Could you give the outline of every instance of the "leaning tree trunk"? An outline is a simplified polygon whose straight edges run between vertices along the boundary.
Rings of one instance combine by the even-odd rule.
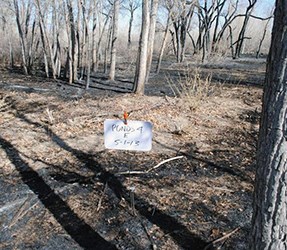
[[[160,52],[158,58],[156,69],[156,73],[158,74],[160,70],[162,59],[166,45],[167,40],[168,36],[168,32],[170,23],[170,12],[167,20],[167,23],[165,28],[163,40],[161,45]]]
[[[256,58],[259,58],[259,56],[263,42],[265,38],[267,31],[268,25],[271,19],[268,19],[268,20],[264,28],[263,34],[260,40],[258,48],[256,52]]]
[[[149,76],[151,68],[153,54],[154,42],[155,33],[156,25],[157,14],[158,6],[158,0],[153,0],[152,3],[151,13],[150,20],[149,34],[148,41],[148,47],[147,58],[146,75],[145,82],[147,85],[149,78]]]
[[[252,232],[251,249],[269,250],[280,250],[287,249],[287,152],[287,57],[287,1],[277,0],[275,14],[271,46],[268,59],[266,77],[264,89],[263,106],[258,146],[257,165],[254,205],[253,223]]]

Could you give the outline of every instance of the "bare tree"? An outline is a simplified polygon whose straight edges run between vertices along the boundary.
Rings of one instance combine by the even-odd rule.
[[[69,72],[69,83],[71,83],[77,80],[78,62],[78,52],[77,39],[76,24],[74,14],[74,10],[73,5],[71,0],[65,0],[67,1],[63,3],[65,7],[65,3],[67,8],[64,8],[66,20],[66,29],[69,40],[67,55],[66,66],[66,72],[70,71]]]
[[[249,5],[247,7],[245,12],[243,24],[239,33],[236,43],[235,54],[235,58],[237,58],[241,56],[244,40],[246,39],[245,35],[247,26],[253,10],[255,5],[257,1],[258,0],[248,0]]]
[[[223,8],[219,8],[218,11],[216,19],[216,25],[214,31],[212,42],[212,52],[216,51],[220,43],[227,28],[229,29],[229,34],[230,32],[231,24],[235,19],[237,17],[236,13],[238,9],[239,0],[234,1],[236,2],[229,1],[227,9],[224,14],[224,6]],[[221,20],[221,24],[219,27],[218,23],[220,23],[220,17],[221,19],[223,18],[225,20]],[[224,5],[228,2],[224,1]]]
[[[34,0],[36,6],[38,11],[39,23],[40,27],[41,35],[43,46],[44,55],[46,64],[46,67],[48,67],[47,58],[49,56],[52,70],[52,75],[55,80],[56,78],[56,69],[54,61],[54,57],[50,40],[48,34],[45,24],[45,21],[44,14],[42,11],[41,6],[39,0]],[[46,73],[48,77],[49,76],[49,72],[48,74],[49,69],[46,69]],[[47,54],[48,52],[49,54],[48,56]]]
[[[271,249],[287,249],[287,213],[286,215],[287,207],[286,193],[287,181],[287,139],[286,141],[287,129],[287,73],[286,69],[287,65],[287,1],[277,0],[276,5],[271,45],[267,63],[267,68],[264,88],[263,103],[258,145],[256,179],[253,212],[251,245],[250,249],[260,249],[264,250]]]
[[[150,22],[149,32],[148,41],[147,61],[146,72],[145,83],[149,82],[148,81],[151,68],[153,53],[154,41],[156,25],[157,16],[158,6],[158,0],[153,0],[151,3]]]
[[[25,7],[25,3],[23,3],[21,11],[20,8],[19,1],[17,0],[13,0],[13,2],[15,13],[16,21],[20,40],[22,55],[22,64],[24,72],[27,76],[30,72],[31,68],[27,61],[27,42],[28,26],[30,21],[31,5],[31,1],[27,1],[27,5]],[[26,24],[23,28],[22,23]],[[21,12],[23,16],[24,15],[25,16],[21,17]],[[24,22],[22,22],[22,17],[24,20]]]
[[[150,14],[149,1],[142,1],[142,23],[140,39],[139,44],[139,50],[136,69],[134,85],[134,87],[133,91],[138,94],[144,94],[145,81],[146,77],[147,62],[148,46],[148,36],[150,21]]]
[[[97,70],[97,45],[96,40],[98,21],[99,17],[98,8],[97,9],[98,5],[97,0],[93,0],[93,6],[92,10],[91,10],[93,14],[92,29],[92,33],[90,41],[91,43],[91,52],[92,56],[91,61],[91,66],[90,70],[94,72]]]
[[[176,54],[177,62],[183,62],[185,54],[186,42],[187,33],[189,29],[191,23],[192,15],[193,15],[196,1],[188,1],[182,0],[172,1],[168,0],[169,9],[173,12],[171,14],[171,18],[173,25],[174,31],[173,33],[175,37],[174,41],[175,43],[175,50]]]
[[[115,76],[116,58],[116,49],[118,37],[118,24],[119,14],[120,4],[120,0],[114,0],[114,7],[113,22],[112,35],[111,48],[110,67],[109,78],[110,80],[114,80]]]
[[[60,41],[60,27],[62,26],[59,9],[60,9],[60,2],[55,0],[53,0],[52,3],[52,21],[53,25],[52,27],[53,47],[52,45],[53,51],[53,59],[55,67],[56,75],[59,76],[61,75],[62,62],[61,61],[62,51],[62,47]]]
[[[165,28],[162,42],[159,55],[158,57],[156,69],[156,73],[158,74],[160,70],[162,59],[166,45],[168,38],[168,34],[170,23],[170,16],[171,12],[169,10],[168,14],[168,18],[167,19]]]
[[[130,48],[132,42],[131,37],[132,29],[134,18],[135,11],[140,7],[140,2],[139,0],[133,1],[135,0],[128,0],[123,6],[123,8],[129,12],[130,16],[129,22],[128,35],[128,48]]]
[[[203,63],[209,56],[211,52],[215,52],[223,35],[225,30],[231,22],[234,14],[237,8],[236,6],[231,14],[229,10],[225,16],[225,21],[222,21],[223,11],[226,7],[227,0],[214,0],[212,1],[204,0],[201,5],[199,2],[197,6],[198,12],[198,24],[199,22],[198,28],[199,32],[198,33],[198,37],[195,48],[195,53],[202,52],[202,59]]]
[[[266,36],[267,30],[271,20],[271,18],[267,20],[265,25],[264,28],[262,36],[259,42],[258,48],[256,52],[256,58],[258,58],[260,54],[261,48],[264,40]]]
[[[107,37],[108,42],[106,44],[105,52],[105,56],[106,58],[110,47],[111,34],[112,28],[111,20],[112,8],[108,9],[107,13],[104,12],[102,8],[104,8],[101,6],[96,10],[101,9],[102,13],[98,15],[99,22],[98,29],[98,40],[97,44],[95,41],[94,45],[96,48],[96,54],[94,58],[97,60],[93,60],[93,66],[92,66],[94,73],[98,67],[98,65],[102,58],[102,52],[101,52],[103,48],[102,43],[104,39],[105,33],[107,33]],[[107,60],[105,60],[105,74],[107,71]],[[102,24],[102,16],[104,16],[104,20],[103,21],[104,23]],[[108,25],[108,30],[107,28]]]

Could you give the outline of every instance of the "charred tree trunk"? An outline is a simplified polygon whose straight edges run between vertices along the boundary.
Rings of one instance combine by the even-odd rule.
[[[262,114],[260,128],[258,147],[256,180],[254,200],[254,207],[251,245],[251,249],[270,250],[280,250],[287,249],[287,200],[286,196],[287,188],[287,70],[287,1],[277,0],[276,5],[274,24],[272,34],[272,40],[268,60],[264,90]]]

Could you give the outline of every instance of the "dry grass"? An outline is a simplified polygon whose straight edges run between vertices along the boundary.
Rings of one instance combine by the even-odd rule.
[[[196,110],[200,105],[203,100],[204,100],[214,92],[214,87],[211,83],[211,74],[207,75],[206,77],[202,77],[198,68],[192,70],[188,68],[185,72],[186,72],[182,77],[179,73],[179,78],[175,80],[172,78],[167,76],[167,81],[175,97],[181,98],[188,106],[192,110]]]

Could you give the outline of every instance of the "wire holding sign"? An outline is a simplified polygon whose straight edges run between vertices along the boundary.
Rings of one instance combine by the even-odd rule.
[[[107,119],[104,123],[104,131],[105,147],[109,149],[127,150],[146,151],[151,150],[152,146],[152,125],[150,122],[136,121],[129,120],[127,124],[127,121]]]

